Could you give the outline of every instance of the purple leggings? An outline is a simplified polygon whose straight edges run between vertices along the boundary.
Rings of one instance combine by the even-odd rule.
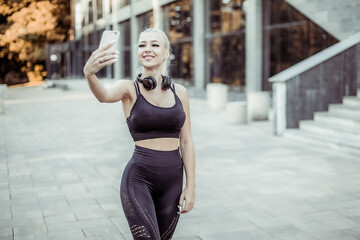
[[[136,146],[134,153],[124,170],[121,182],[121,187],[120,189],[122,206],[134,239],[147,239],[156,240],[171,239],[178,221],[179,220],[178,207],[177,207],[182,190],[183,182],[183,163],[179,150],[169,151],[159,151]]]

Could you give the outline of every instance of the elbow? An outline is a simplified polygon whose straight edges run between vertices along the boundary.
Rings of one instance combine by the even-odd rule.
[[[192,138],[188,138],[186,139],[182,139],[180,140],[180,144],[181,148],[185,148],[189,146],[192,146],[193,144]]]
[[[98,102],[103,103],[105,102],[105,100],[101,98],[97,97]]]
[[[106,98],[104,97],[106,96],[98,96],[96,97],[99,102],[102,103],[107,103],[108,102]]]

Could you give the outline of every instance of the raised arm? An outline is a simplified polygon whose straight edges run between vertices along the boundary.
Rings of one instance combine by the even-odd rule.
[[[191,131],[190,111],[189,106],[189,101],[187,92],[186,88],[180,85],[176,84],[177,93],[183,105],[186,116],[185,122],[181,130],[180,135],[180,149],[182,156],[185,170],[186,178],[186,185],[184,190],[180,197],[179,204],[182,208],[181,213],[185,213],[190,211],[194,207],[195,197],[195,155],[193,141]]]
[[[88,60],[85,65],[83,71],[88,83],[91,90],[97,99],[101,102],[115,102],[125,99],[129,94],[129,87],[131,86],[130,81],[122,81],[120,80],[116,82],[110,88],[105,88],[96,76],[97,72],[104,67],[113,64],[118,58],[118,51],[112,51],[108,50],[114,42],[107,45],[102,48],[98,49],[93,52]]]

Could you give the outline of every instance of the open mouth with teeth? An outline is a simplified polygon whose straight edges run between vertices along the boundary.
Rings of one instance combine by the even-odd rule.
[[[142,57],[145,59],[153,59],[155,57],[150,55],[146,55]]]

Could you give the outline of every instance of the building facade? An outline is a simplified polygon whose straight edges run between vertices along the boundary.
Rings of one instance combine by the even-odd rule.
[[[119,30],[121,35],[118,47],[120,54],[120,59],[112,66],[101,70],[98,74],[100,78],[134,79],[138,72],[139,66],[136,53],[139,34],[143,29],[150,27],[157,27],[163,29],[170,39],[172,51],[168,68],[169,76],[187,86],[192,86],[198,89],[205,89],[207,83],[221,82],[228,85],[231,90],[240,91],[256,91],[271,90],[271,86],[268,82],[269,77],[340,41],[284,0],[126,0],[72,0],[72,7],[73,29],[75,33],[75,40],[69,43],[63,43],[68,46],[54,45],[48,47],[48,78],[64,77],[74,78],[83,77],[82,68],[92,52],[97,49],[102,32],[107,29]]]

